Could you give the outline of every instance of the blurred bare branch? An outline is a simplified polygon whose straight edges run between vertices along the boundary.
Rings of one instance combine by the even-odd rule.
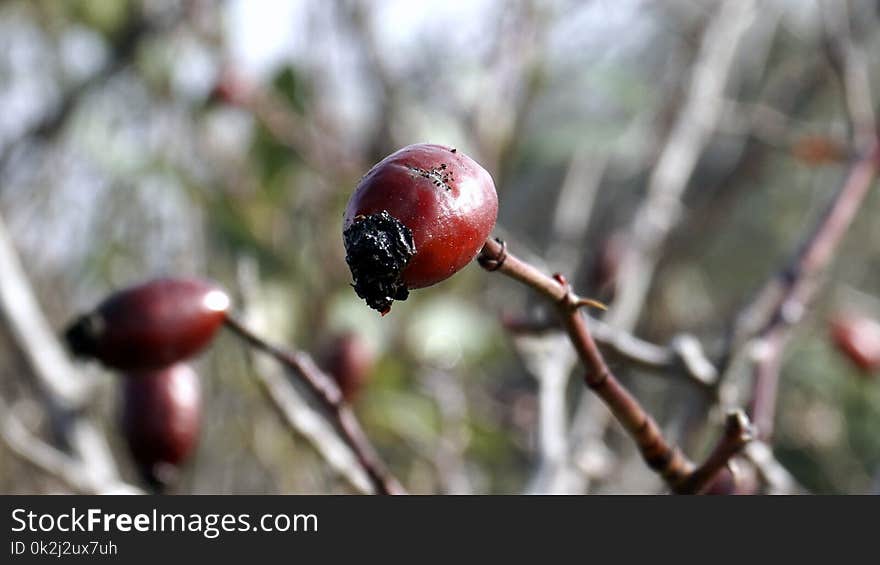
[[[759,441],[754,441],[745,447],[745,456],[757,469],[765,483],[769,494],[777,494],[781,495],[805,493],[807,492],[790,473],[787,469],[776,460],[771,449],[766,443]]]
[[[547,276],[531,265],[524,262],[507,251],[505,245],[497,240],[488,239],[477,259],[481,267],[490,272],[496,271],[527,286],[556,305],[569,337],[585,370],[584,384],[603,400],[637,446],[646,464],[674,490],[685,484],[694,467],[677,447],[669,443],[656,422],[631,393],[625,388],[611,371],[595,343],[580,311],[580,301],[561,275]]]
[[[292,385],[277,359],[263,351],[254,351],[253,356],[255,375],[264,393],[289,426],[308,440],[329,464],[356,489],[363,493],[374,493],[374,479],[359,460],[359,456],[319,411],[312,408],[304,396]],[[239,287],[246,307],[245,320],[251,328],[263,328],[262,317],[257,308],[257,293],[260,286],[255,263],[241,259],[239,266]],[[325,382],[332,383],[331,377],[323,376]]]
[[[865,149],[873,143],[877,134],[877,128],[867,54],[853,36],[850,22],[851,18],[850,3],[831,0],[821,0],[820,4],[825,40],[826,52],[839,83],[846,105],[846,112],[853,142],[858,149]]]
[[[747,348],[755,354],[754,392],[751,401],[751,410],[760,437],[766,441],[772,436],[779,376],[783,352],[793,326],[802,320],[818,285],[817,278],[827,267],[874,182],[880,167],[880,148],[875,144],[864,157],[854,163],[843,185],[833,197],[816,225],[801,244],[795,258],[770,282],[766,292],[771,293],[771,309],[762,316],[766,321]],[[755,306],[764,306],[765,302],[760,296]]]
[[[114,460],[103,436],[84,416],[83,411],[88,398],[89,384],[73,366],[42,313],[31,288],[2,219],[0,217],[0,320],[8,330],[14,347],[25,359],[35,386],[40,391],[51,420],[53,432],[75,461],[80,484],[88,484],[95,490],[102,490],[104,486],[121,484]],[[19,446],[23,428],[12,425],[6,436]]]
[[[452,494],[459,495],[474,494],[474,486],[468,472],[466,452],[470,442],[470,432],[468,428],[468,415],[467,399],[461,385],[460,376],[446,371],[430,370],[424,379],[426,388],[431,392],[436,401],[440,417],[440,429],[433,458],[444,494]]]
[[[176,19],[172,15],[160,22],[147,21],[140,13],[132,16],[126,24],[116,35],[110,47],[110,57],[103,66],[87,78],[66,91],[54,109],[43,116],[29,127],[15,142],[19,144],[39,140],[51,140],[59,132],[85,96],[95,87],[105,84],[107,80],[129,64],[136,53],[137,48],[144,37],[166,27]],[[0,173],[4,172],[11,154],[10,147],[0,147]]]
[[[625,275],[625,284],[620,285],[615,301],[607,317],[609,324],[625,329],[633,329],[649,289],[660,250],[670,231],[677,222],[681,213],[681,196],[687,187],[699,157],[723,114],[724,106],[723,93],[731,73],[739,44],[755,15],[755,3],[750,0],[725,0],[705,31],[686,95],[678,114],[678,118],[666,142],[649,179],[646,196],[636,212],[631,227],[632,247],[624,258],[621,270]]]
[[[15,409],[6,406],[4,401],[0,398],[0,414],[4,414],[2,423],[0,423],[0,436],[13,453],[39,470],[60,480],[75,492],[82,494],[143,494],[142,490],[126,483],[98,477],[83,461],[58,450],[31,433],[15,414]]]
[[[569,377],[577,362],[577,358],[569,341],[563,333],[533,337],[522,336],[515,338],[515,344],[524,362],[525,367],[538,382],[538,466],[525,492],[536,494],[576,494],[580,480],[571,462],[568,441],[568,413],[566,394]]]

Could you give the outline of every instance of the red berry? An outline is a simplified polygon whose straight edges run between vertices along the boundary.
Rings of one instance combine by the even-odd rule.
[[[796,141],[791,148],[791,154],[800,161],[808,165],[817,166],[846,161],[847,155],[846,148],[840,143],[827,137],[812,135],[814,136],[806,136]]]
[[[123,384],[122,430],[132,455],[145,478],[150,484],[159,485],[168,482],[178,467],[190,457],[196,447],[201,423],[201,394],[198,376],[187,364],[179,363],[161,370],[137,372],[127,374]]]
[[[880,322],[864,316],[850,314],[838,316],[831,323],[831,336],[838,349],[863,371],[870,372],[880,370]]]
[[[375,362],[375,356],[372,350],[362,337],[355,333],[350,332],[338,336],[330,343],[325,352],[323,366],[330,375],[334,377],[345,399],[350,402],[355,398],[369,377]]]
[[[356,292],[371,307],[384,313],[390,309],[393,300],[406,300],[409,290],[430,286],[444,280],[465,266],[477,255],[495,225],[498,206],[496,190],[491,176],[475,161],[452,148],[433,144],[418,144],[403,148],[379,162],[362,178],[348,204],[344,217],[344,242]]]
[[[210,94],[210,100],[217,101],[233,106],[245,106],[249,103],[253,96],[253,87],[249,82],[233,69],[225,68],[220,72],[216,81]]]
[[[96,358],[109,367],[124,370],[158,369],[190,357],[198,352],[208,344],[224,321],[230,301],[226,293],[214,284],[195,279],[158,279],[147,283],[122,290],[110,296],[92,312],[78,318],[65,332],[66,341],[74,354],[80,357]]]

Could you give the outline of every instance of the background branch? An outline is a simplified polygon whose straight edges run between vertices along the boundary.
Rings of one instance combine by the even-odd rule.
[[[273,357],[251,350],[249,354],[255,377],[262,391],[286,424],[294,431],[307,439],[328,464],[357,491],[364,494],[372,494],[374,489],[369,477],[346,442],[340,436],[324,415],[310,405],[308,401],[289,379],[282,365]],[[266,323],[259,302],[260,279],[255,261],[241,258],[238,267],[238,288],[241,295],[243,318],[249,326],[261,331],[266,331]]]
[[[30,432],[15,414],[15,409],[7,406],[0,398],[0,412],[4,415],[0,427],[0,436],[9,449],[21,459],[40,471],[60,480],[75,492],[82,494],[143,494],[142,490],[124,482],[107,479],[97,480],[94,472],[84,462],[57,449]]]
[[[340,391],[333,378],[321,371],[309,356],[302,352],[290,352],[268,343],[232,316],[227,316],[226,327],[255,349],[271,357],[288,369],[304,384],[322,406],[336,429],[353,453],[358,463],[368,477],[376,492],[382,494],[404,494],[405,490],[387,470],[361,428],[351,408],[344,400]],[[278,379],[272,379],[262,374],[261,383],[269,396],[289,422],[296,422],[296,409],[292,406],[295,397],[281,385]]]
[[[76,464],[77,484],[85,485],[96,492],[108,488],[118,489],[122,483],[105,438],[83,414],[89,391],[88,381],[74,368],[42,313],[28,281],[3,221],[0,216],[0,320],[7,329],[13,346],[21,355],[29,369],[33,383],[41,395],[50,418],[54,435]],[[7,425],[4,437],[20,447],[23,428],[13,422]],[[35,449],[30,455],[40,454],[39,461],[57,462],[57,457],[44,456],[48,451]]]
[[[680,374],[701,386],[713,386],[718,378],[718,372],[713,361],[708,356],[699,340],[692,334],[683,333],[673,337],[667,345],[659,345],[642,339],[630,333],[614,327],[600,319],[584,314],[591,329],[593,337],[607,355],[662,376],[667,376]],[[516,335],[543,334],[549,332],[558,332],[561,328],[559,319],[538,319],[504,315],[501,322],[506,329]]]
[[[634,327],[649,289],[661,247],[680,216],[681,210],[680,199],[696,166],[698,158],[723,114],[724,107],[723,94],[734,63],[738,46],[754,17],[755,9],[753,0],[726,0],[712,19],[704,34],[685,99],[678,113],[678,118],[665,144],[649,179],[646,197],[636,212],[631,226],[631,247],[624,257],[620,272],[625,273],[626,284],[621,285],[606,319],[614,326],[626,329]]]
[[[750,409],[760,437],[765,441],[772,436],[782,353],[789,338],[791,328],[802,319],[817,287],[816,278],[825,270],[873,184],[880,166],[880,150],[875,143],[864,156],[854,163],[843,185],[832,198],[825,211],[793,260],[776,278],[774,284],[779,290],[769,314],[769,319],[749,347],[755,353],[754,386]]]
[[[586,370],[585,384],[604,401],[638,446],[643,458],[651,469],[659,473],[674,492],[688,492],[690,478],[695,466],[674,446],[665,439],[658,425],[639,403],[620,383],[611,371],[598,349],[580,312],[580,301],[560,275],[551,278],[508,252],[503,244],[490,238],[486,243],[478,258],[480,265],[488,271],[497,271],[533,289],[558,306],[566,331]]]

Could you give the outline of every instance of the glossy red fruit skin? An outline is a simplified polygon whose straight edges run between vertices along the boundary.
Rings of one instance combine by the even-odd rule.
[[[830,327],[832,340],[841,352],[847,357],[860,369],[866,373],[872,373],[880,370],[880,322],[869,317],[852,314],[837,315],[831,322]]]
[[[119,291],[111,295],[92,312],[81,317],[66,330],[66,338],[71,349],[78,356],[98,359],[106,366],[124,371],[158,369],[193,356],[209,343],[225,320],[229,304],[228,296],[215,284],[197,279],[178,278],[163,278]]]
[[[326,349],[323,359],[323,365],[325,369],[336,381],[346,401],[351,402],[356,399],[369,377],[375,364],[375,356],[373,351],[361,336],[353,332],[348,332],[335,337]]]
[[[400,280],[407,289],[424,288],[445,280],[473,260],[494,228],[498,211],[498,201],[494,183],[489,173],[467,155],[450,147],[432,144],[418,144],[404,147],[376,164],[360,181],[346,208],[343,226],[346,231],[358,218],[386,212],[411,231],[415,252],[400,274]]]
[[[191,456],[197,446],[202,416],[202,400],[198,376],[188,364],[178,363],[162,370],[127,373],[123,381],[121,427],[132,456],[147,481],[155,485],[165,483],[170,471],[175,470]]]

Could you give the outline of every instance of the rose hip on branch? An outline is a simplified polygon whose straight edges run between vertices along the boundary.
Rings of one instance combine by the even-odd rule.
[[[123,383],[121,425],[124,436],[132,456],[146,481],[153,486],[162,486],[172,480],[177,470],[192,454],[197,444],[201,421],[202,408],[200,386],[198,376],[189,365],[178,363],[161,370],[132,372],[124,375]]]
[[[393,300],[406,300],[409,290],[427,287],[442,281],[461,269],[476,257],[495,225],[498,207],[497,195],[492,177],[474,160],[453,148],[434,144],[416,144],[401,149],[376,164],[359,182],[344,214],[343,234],[347,261],[353,277],[355,291],[372,308],[384,314],[390,311]]]
[[[225,320],[230,301],[226,293],[215,284],[197,279],[177,278],[164,278],[127,288],[112,294],[92,311],[79,317],[65,331],[65,339],[72,352],[79,357],[96,359],[109,367],[122,370],[158,369],[193,356],[209,343]]]
[[[880,322],[866,316],[851,314],[841,314],[834,318],[830,324],[831,337],[838,349],[860,369],[867,374],[880,370]]]
[[[355,332],[347,332],[336,336],[327,346],[322,357],[322,364],[324,368],[336,381],[344,398],[348,402],[353,401],[366,383],[375,364],[375,354],[365,339]]]

